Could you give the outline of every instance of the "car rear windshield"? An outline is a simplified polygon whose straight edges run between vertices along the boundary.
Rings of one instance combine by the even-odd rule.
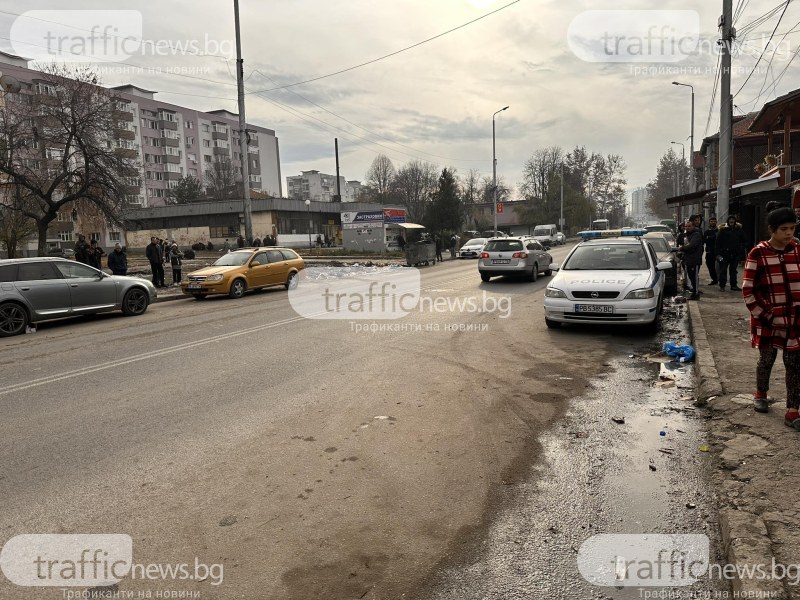
[[[468,241],[464,246],[476,246],[483,245],[487,242],[485,238],[476,238]]]
[[[251,258],[252,254],[251,252],[231,252],[233,253],[228,253],[219,258],[214,264],[214,266],[240,266],[246,263]]]
[[[518,239],[500,239],[496,240],[491,240],[485,245],[484,251],[490,252],[515,251],[522,250],[523,248],[522,241]]]
[[[640,270],[649,268],[644,249],[640,244],[627,244],[601,245],[591,243],[577,247],[567,260],[563,270]]]

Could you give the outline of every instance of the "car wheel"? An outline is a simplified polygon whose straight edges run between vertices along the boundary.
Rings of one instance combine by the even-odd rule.
[[[129,290],[125,295],[122,302],[122,313],[128,316],[135,316],[143,314],[147,309],[149,302],[149,298],[146,291],[138,287]]]
[[[538,277],[538,264],[534,263],[531,273],[530,277],[530,281],[535,282],[537,281]]]
[[[27,311],[21,306],[15,303],[9,302],[0,304],[0,337],[8,337],[24,333],[28,324],[28,318]]]
[[[289,274],[285,286],[286,290],[296,289],[298,285],[298,280],[297,273],[293,272]]]
[[[548,329],[556,329],[560,328],[562,324],[560,322],[554,321],[550,319],[545,317],[545,323]]]
[[[235,279],[231,284],[229,292],[229,297],[236,299],[241,298],[244,294],[246,290],[246,282],[242,279]]]
[[[548,277],[552,275],[552,271],[549,267],[548,269],[544,271],[544,275]]]
[[[480,275],[483,282],[489,282],[491,278],[488,274],[482,273]]]

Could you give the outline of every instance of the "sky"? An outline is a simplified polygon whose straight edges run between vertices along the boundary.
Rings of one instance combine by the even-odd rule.
[[[722,1],[662,1],[654,12],[652,2],[579,0],[335,0],[239,0],[248,122],[276,130],[280,145],[282,177],[312,169],[335,173],[334,138],[338,138],[341,176],[362,181],[376,155],[387,154],[397,168],[414,159],[456,169],[459,175],[476,168],[483,177],[492,175],[492,118],[495,111],[510,106],[494,118],[498,177],[514,188],[522,181],[525,161],[538,149],[558,144],[567,151],[579,144],[591,152],[620,154],[626,161],[629,189],[644,185],[655,176],[658,159],[671,147],[689,152],[691,89],[670,84],[675,80],[695,86],[695,149],[719,127],[718,102],[710,112],[718,61],[715,44]],[[146,42],[129,54],[126,49],[92,46],[92,57],[105,59],[97,66],[103,85],[130,83],[158,92],[155,98],[200,110],[227,109],[237,113],[233,2],[220,0],[110,2],[71,0],[67,11],[62,1],[0,1],[0,50],[20,54],[19,45],[47,28],[59,32],[75,30],[69,41],[74,61],[94,24],[112,24],[117,41],[134,34]],[[800,86],[800,60],[792,62],[800,40],[800,5],[771,0],[733,0],[740,45],[733,59],[734,115],[760,109],[763,103]],[[189,50],[168,50],[166,44],[188,46]]]

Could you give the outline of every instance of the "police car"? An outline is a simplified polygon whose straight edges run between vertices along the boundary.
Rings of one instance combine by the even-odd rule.
[[[637,229],[588,231],[577,234],[584,240],[571,250],[562,265],[551,265],[551,269],[557,273],[546,288],[544,302],[546,326],[556,328],[565,323],[639,324],[656,330],[663,305],[665,271],[671,268],[670,262],[659,261],[651,245],[641,238],[648,231]]]

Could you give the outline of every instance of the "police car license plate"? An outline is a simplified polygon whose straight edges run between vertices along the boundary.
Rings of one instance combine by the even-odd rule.
[[[188,289],[201,289],[201,284],[199,283],[189,283],[187,286]]]
[[[493,259],[492,262],[492,264],[510,264],[510,259]]]
[[[613,313],[613,306],[611,305],[575,304],[575,313]]]

